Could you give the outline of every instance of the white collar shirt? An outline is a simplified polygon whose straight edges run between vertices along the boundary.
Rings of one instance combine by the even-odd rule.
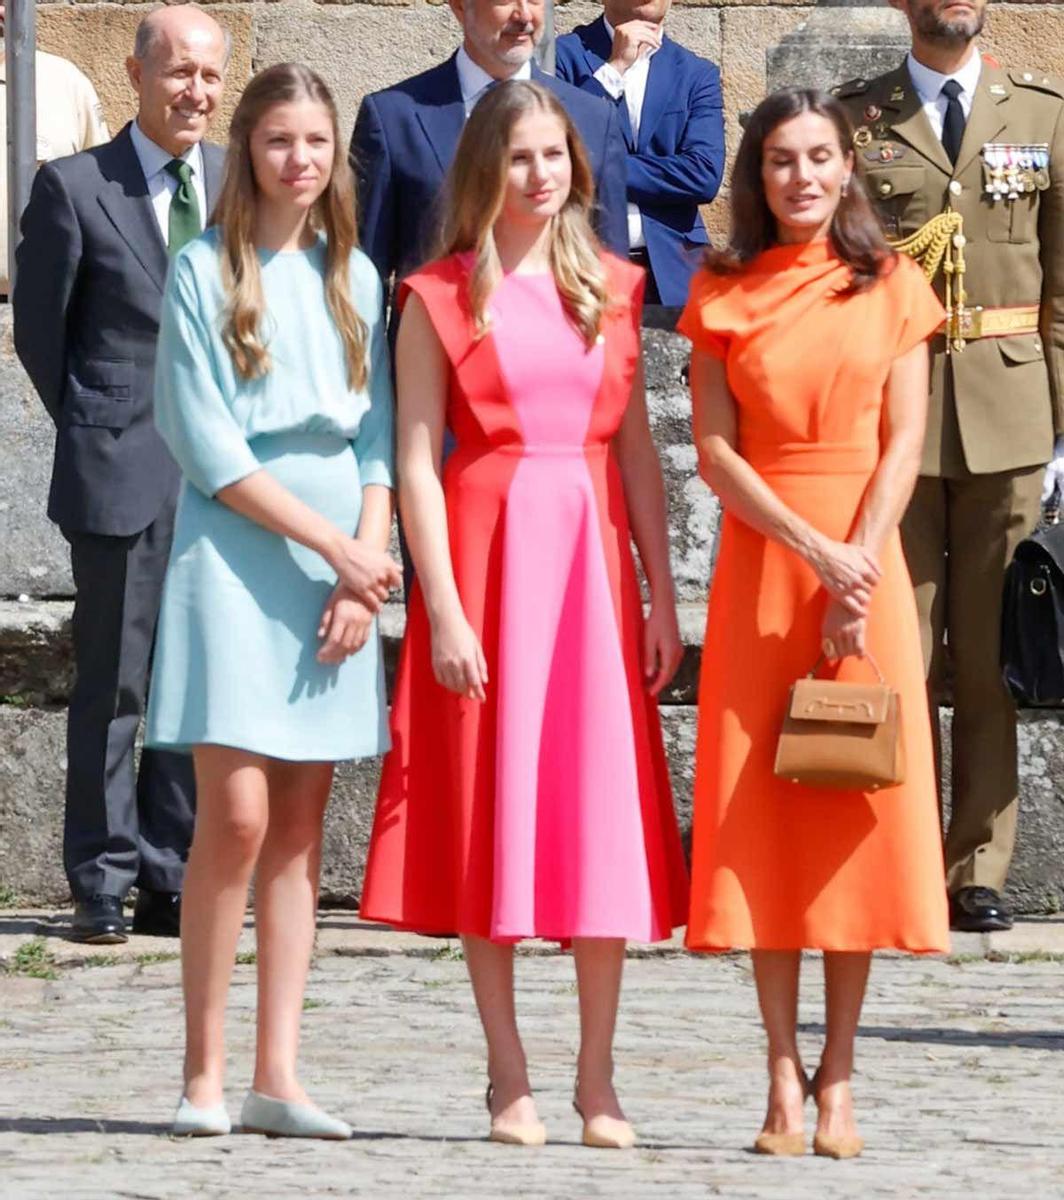
[[[466,118],[486,91],[498,81],[470,58],[464,46],[459,48],[456,57],[456,62],[462,99]],[[528,60],[511,75],[508,79],[528,81],[532,76],[532,60]]]
[[[651,51],[640,56],[622,75],[606,62],[595,73],[595,78],[614,100],[624,99],[634,139],[638,141],[639,133],[649,77],[650,61],[656,51]],[[643,248],[646,244],[642,226],[642,215],[637,205],[628,203],[629,248]],[[604,15],[602,19],[607,34],[612,45],[615,34],[614,28]]]
[[[178,187],[178,181],[165,167],[175,157],[146,136],[135,119],[130,128],[131,139],[147,184],[149,196],[160,230],[164,245],[169,241],[169,214],[172,198]],[[205,225],[208,215],[202,149],[201,144],[197,143],[181,156],[192,169],[191,183],[199,205],[201,226]]]
[[[977,47],[973,47],[970,57],[956,72],[947,75],[936,71],[917,61],[910,52],[907,58],[907,68],[927,118],[937,138],[942,138],[948,99],[942,92],[943,85],[950,79],[955,79],[962,89],[958,97],[966,120],[970,115],[975,93],[982,72],[982,58]]]

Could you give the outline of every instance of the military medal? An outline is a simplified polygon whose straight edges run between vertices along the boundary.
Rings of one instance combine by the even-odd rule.
[[[867,122],[873,123],[879,120],[882,115],[882,109],[878,106],[874,104],[869,104],[864,111],[864,117]]]
[[[861,126],[854,132],[853,139],[854,146],[859,149],[864,149],[872,142],[872,134],[870,130],[867,126]]]
[[[1049,162],[1049,146],[1037,146],[1035,150],[1034,157],[1035,161],[1034,184],[1039,191],[1048,189],[1050,185]]]

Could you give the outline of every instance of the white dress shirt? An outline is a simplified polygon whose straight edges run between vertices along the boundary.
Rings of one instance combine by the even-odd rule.
[[[966,120],[970,115],[976,89],[982,71],[982,57],[977,48],[973,46],[970,56],[960,69],[949,76],[935,71],[916,60],[910,52],[907,58],[907,67],[914,86],[921,101],[923,109],[936,136],[941,140],[948,101],[948,97],[942,94],[942,86],[950,79],[955,79],[962,89],[958,98]]]
[[[466,119],[470,114],[473,108],[489,87],[498,81],[472,60],[463,46],[457,52],[456,63]],[[507,79],[527,81],[532,77],[532,60],[528,60]]]
[[[639,56],[622,76],[607,61],[596,71],[594,76],[611,97],[618,101],[623,96],[625,101],[633,136],[638,141],[642,113],[649,78],[650,60],[657,51],[653,50]],[[637,205],[628,203],[628,227],[630,248],[643,248],[646,244],[642,226],[642,215]],[[607,19],[603,17],[604,26],[612,45],[615,34],[615,30]]]
[[[180,183],[165,167],[175,156],[148,138],[141,130],[135,119],[130,128],[131,139],[147,184],[150,199],[158,222],[164,245],[169,241],[169,212],[172,198]],[[201,144],[197,143],[181,156],[192,169],[191,181],[199,206],[201,226],[206,222],[208,215]]]

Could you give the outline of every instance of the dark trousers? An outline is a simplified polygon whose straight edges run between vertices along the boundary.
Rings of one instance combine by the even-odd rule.
[[[937,761],[942,763],[937,701],[946,675],[947,653],[952,670],[952,816],[945,840],[947,883],[951,893],[969,885],[1004,889],[1015,841],[1018,807],[1016,708],[1000,676],[1000,631],[1004,574],[1018,542],[1032,532],[1039,515],[1043,467],[958,478],[920,477],[900,529],[915,590],[929,689]]]
[[[174,506],[171,502],[148,528],[129,538],[67,532],[76,591],[73,629],[76,677],[68,714],[66,805],[64,839],[64,866],[74,897],[83,898],[98,893],[123,896],[133,884],[157,891],[180,892],[194,821],[194,787],[190,756],[145,749],[135,770],[134,743],[144,710],[150,664],[163,584],[173,532]]]

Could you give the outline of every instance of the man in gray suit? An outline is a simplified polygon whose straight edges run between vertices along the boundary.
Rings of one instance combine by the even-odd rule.
[[[154,10],[140,25],[126,71],[139,100],[137,116],[108,144],[43,165],[22,220],[13,303],[16,350],[57,429],[48,512],[70,544],[76,598],[73,625],[76,678],[69,709],[64,863],[75,902],[74,937],[85,942],[125,941],[122,899],[134,884],[138,889],[133,932],[178,935],[180,894],[195,810],[190,758],[145,750],[135,773],[134,743],[143,710],[161,590],[171,539],[179,473],[153,425],[153,378],[157,332],[168,258],[202,229],[220,187],[224,153],[202,142],[222,94],[230,43],[217,21],[190,4]]]

